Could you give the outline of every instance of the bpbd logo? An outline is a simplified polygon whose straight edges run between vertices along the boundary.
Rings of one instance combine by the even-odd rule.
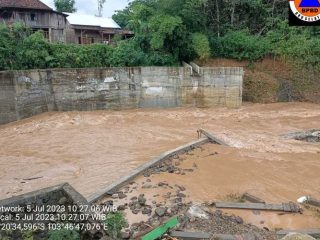
[[[290,0],[289,3],[290,8],[289,19],[289,23],[292,25],[320,25],[320,0]]]

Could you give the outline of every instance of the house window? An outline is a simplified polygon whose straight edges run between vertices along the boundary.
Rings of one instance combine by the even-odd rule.
[[[45,39],[49,41],[50,40],[49,37],[49,29],[47,28],[41,29],[37,28],[33,28],[35,29],[32,29],[33,33],[40,31],[42,32]]]
[[[11,11],[4,11],[1,15],[3,19],[11,19],[13,14]]]
[[[37,20],[36,15],[35,13],[31,13],[31,21],[36,21]]]

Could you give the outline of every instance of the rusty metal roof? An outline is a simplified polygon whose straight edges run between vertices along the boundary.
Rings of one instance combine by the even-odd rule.
[[[17,8],[28,9],[43,10],[47,10],[52,11],[52,9],[45,4],[39,0],[0,0],[0,8]]]

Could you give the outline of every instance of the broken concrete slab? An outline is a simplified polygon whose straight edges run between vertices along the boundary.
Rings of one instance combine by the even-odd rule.
[[[225,234],[214,234],[199,232],[188,232],[178,231],[174,231],[170,233],[170,236],[173,237],[184,240],[204,240],[208,239],[227,240],[247,240],[256,239],[250,234],[237,235]]]
[[[307,201],[305,202],[308,204],[313,206],[320,207],[320,200],[316,199],[312,197],[308,197]]]
[[[290,139],[293,139],[301,141],[312,142],[310,143],[320,142],[320,129],[312,129],[310,130],[298,132],[295,132],[284,135],[283,136]]]
[[[178,231],[174,231],[170,233],[170,236],[173,237],[180,239],[186,240],[207,239],[211,239],[211,234],[207,233],[199,232],[186,232]]]
[[[212,142],[216,144],[227,146],[229,146],[228,144],[223,141],[219,139],[218,138],[207,131],[203,129],[200,129],[197,131],[199,135],[200,138],[202,134],[203,135],[207,137],[210,141],[211,142]]]
[[[280,239],[283,240],[315,240],[315,238],[314,238],[309,235],[297,233],[289,233],[289,234],[282,238]]]
[[[304,229],[302,230],[281,230],[276,232],[276,235],[277,233],[278,238],[282,238],[291,233],[296,233],[309,235],[315,238],[320,238],[320,229]]]
[[[215,202],[216,209],[217,208],[221,208],[240,209],[261,210],[274,211],[293,212],[297,213],[301,211],[301,209],[297,204],[290,202],[291,203],[273,204],[253,203],[244,203],[224,202]]]
[[[209,142],[209,138],[202,138],[197,140],[177,148],[166,152],[155,158],[149,162],[141,166],[128,175],[121,178],[115,182],[99,192],[93,195],[88,198],[89,203],[94,203],[105,197],[105,196],[114,194],[117,190],[127,183],[153,166],[177,154],[181,154],[201,145]]]
[[[66,198],[67,196],[68,201],[74,204],[79,206],[84,205],[88,205],[87,200],[68,183],[64,183],[59,185],[42,189],[24,194],[6,199],[0,201],[0,206],[21,206],[31,204],[39,205],[40,206],[44,204],[50,205],[56,205],[61,198]]]
[[[248,193],[244,193],[242,197],[246,200],[253,203],[260,203],[264,204],[267,203],[263,200],[259,198]]]

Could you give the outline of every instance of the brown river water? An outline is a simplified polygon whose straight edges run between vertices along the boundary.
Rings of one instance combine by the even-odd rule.
[[[295,201],[298,197],[309,194],[320,199],[320,143],[310,143],[283,138],[282,134],[315,128],[320,128],[320,105],[305,103],[278,103],[276,104],[245,104],[240,109],[210,108],[143,109],[118,111],[72,112],[55,112],[42,114],[28,119],[0,126],[0,199],[7,198],[41,188],[67,182],[73,185],[79,192],[88,197],[137,167],[166,151],[187,143],[197,138],[196,129],[203,128],[215,134],[233,147],[229,148],[214,145],[206,147],[208,151],[218,151],[218,155],[208,157],[202,156],[198,162],[200,173],[192,175],[192,179],[184,179],[188,184],[188,190],[194,201],[207,201],[221,198],[232,193],[241,193],[248,191],[270,202]],[[41,178],[33,180],[22,180],[35,177]]]

